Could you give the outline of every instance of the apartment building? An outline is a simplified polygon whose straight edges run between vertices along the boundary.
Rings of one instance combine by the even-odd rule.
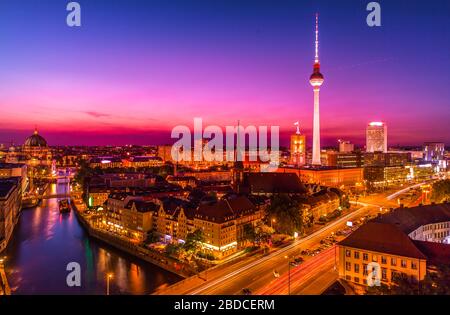
[[[205,252],[210,253],[219,258],[225,257],[235,252],[244,243],[244,229],[245,225],[250,224],[254,225],[262,219],[264,215],[263,207],[254,204],[246,197],[240,196],[221,200],[214,202],[207,202],[196,204],[180,198],[168,198],[162,199],[162,207],[159,209],[158,214],[156,231],[168,241],[184,241],[188,233],[192,233],[196,230],[201,230],[205,239],[202,247]]]
[[[19,215],[21,207],[21,198],[20,177],[13,178],[0,179],[0,252],[5,249],[11,237],[14,227],[17,222]]]
[[[381,282],[390,285],[394,277],[401,274],[407,277],[413,282],[424,279],[428,267],[440,261],[450,262],[450,203],[407,208],[398,208],[389,213],[380,216],[363,225],[345,239],[338,244],[339,268],[339,277],[349,282],[358,291],[363,292],[368,284],[368,276],[371,271],[376,272]]]
[[[155,228],[156,224],[156,219],[158,211],[161,206],[158,200],[145,200],[141,197],[137,196],[132,196],[124,194],[113,194],[109,196],[102,218],[102,227],[111,231],[136,240],[139,241],[144,241]]]

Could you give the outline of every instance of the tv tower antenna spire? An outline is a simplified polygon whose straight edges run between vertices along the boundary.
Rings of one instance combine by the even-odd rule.
[[[319,17],[319,13],[316,13],[316,17],[315,32],[315,63],[318,64],[319,62],[319,20],[318,22]]]

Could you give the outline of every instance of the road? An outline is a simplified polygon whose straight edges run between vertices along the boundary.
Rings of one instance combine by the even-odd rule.
[[[284,256],[291,257],[298,256],[302,250],[318,246],[321,240],[336,231],[345,227],[346,222],[365,215],[371,212],[377,211],[378,207],[370,206],[363,206],[358,209],[342,217],[326,226],[320,230],[304,238],[297,240],[290,245],[278,250],[267,256],[255,258],[220,268],[220,276],[216,276],[212,275],[208,276],[209,281],[203,281],[203,283],[190,283],[185,285],[181,284],[174,290],[166,290],[158,293],[161,294],[191,294],[226,295],[241,294],[243,288],[249,288],[253,293],[274,280],[273,270],[277,270],[281,276],[288,272],[288,259]]]
[[[168,290],[161,291],[155,294],[226,295],[242,294],[243,288],[248,288],[254,294],[288,294],[289,272],[289,260],[300,255],[301,250],[317,248],[324,238],[337,231],[346,228],[347,221],[356,221],[367,215],[375,215],[390,208],[398,206],[395,198],[386,199],[397,192],[389,191],[382,194],[367,196],[351,203],[357,204],[360,208],[340,218],[310,235],[295,242],[264,257],[257,257],[246,259],[240,262],[217,268],[206,277],[208,281],[193,279],[179,284]],[[320,294],[336,280],[338,276],[335,267],[337,257],[335,257],[335,247],[332,247],[313,257],[306,257],[305,262],[296,267],[291,267],[291,284],[290,289],[291,294]],[[275,278],[274,271],[278,272],[281,277]],[[401,193],[405,193],[408,189],[402,188]]]
[[[289,271],[279,278],[266,285],[261,289],[254,293],[258,295],[278,295],[293,294],[321,294],[322,287],[328,287],[336,279],[336,273],[334,270],[335,262],[337,262],[336,250],[336,246],[333,246],[313,258],[308,260],[296,267],[291,267],[290,274]],[[317,278],[317,274],[322,275]]]

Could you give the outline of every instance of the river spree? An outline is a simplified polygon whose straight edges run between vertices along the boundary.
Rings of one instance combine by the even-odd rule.
[[[106,274],[110,272],[114,274],[113,278],[110,283],[110,294],[148,294],[160,286],[181,280],[181,278],[160,268],[122,252],[89,237],[77,220],[75,213],[65,214],[59,214],[58,199],[43,200],[41,206],[23,210],[18,224],[15,229],[12,239],[5,253],[7,260],[5,265],[12,294],[106,294]],[[66,271],[66,266],[71,262],[78,262],[81,267],[81,287],[69,287],[66,283],[66,278],[70,271]],[[53,184],[49,187],[51,193],[65,191],[65,184]]]

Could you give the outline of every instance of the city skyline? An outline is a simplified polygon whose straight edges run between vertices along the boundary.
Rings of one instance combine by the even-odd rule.
[[[1,0],[0,5],[0,207],[0,300],[5,296],[84,295],[88,296],[143,295],[147,305],[139,308],[200,312],[274,310],[286,312],[315,295],[314,308],[322,311],[321,296],[349,296],[342,301],[364,296],[379,299],[381,309],[388,309],[393,300],[381,296],[433,296],[450,295],[450,79],[445,70],[450,69],[450,1],[388,0],[88,0]],[[338,302],[330,309],[349,308]],[[131,307],[114,299],[124,311]]]
[[[79,30],[65,26],[65,8],[53,0],[23,7],[10,2],[0,4],[5,16],[0,22],[0,27],[9,30],[3,38],[8,44],[3,53],[3,69],[0,73],[1,115],[0,142],[21,144],[36,126],[52,145],[91,145],[156,144],[169,143],[171,129],[178,124],[192,125],[192,117],[202,117],[206,123],[222,126],[233,124],[239,119],[243,125],[280,125],[281,145],[286,145],[297,120],[306,136],[308,147],[312,147],[312,97],[308,80],[313,53],[313,29],[314,13],[318,11],[321,17],[321,46],[322,66],[327,74],[327,88],[321,94],[321,140],[324,146],[337,145],[337,139],[350,140],[361,145],[365,142],[365,126],[371,121],[385,121],[389,126],[388,145],[421,145],[428,140],[450,143],[449,113],[444,111],[449,100],[448,79],[428,80],[438,60],[441,69],[450,67],[448,55],[449,43],[440,39],[448,35],[445,8],[450,5],[443,0],[423,9],[417,2],[408,2],[408,11],[404,10],[401,2],[383,4],[382,28],[369,28],[365,22],[366,12],[363,2],[351,1],[336,6],[327,1],[285,2],[277,7],[273,1],[247,1],[239,5],[220,1],[211,2],[195,1],[188,4],[132,1],[128,6],[106,2],[83,3],[83,25]],[[414,23],[420,14],[421,24]]]

